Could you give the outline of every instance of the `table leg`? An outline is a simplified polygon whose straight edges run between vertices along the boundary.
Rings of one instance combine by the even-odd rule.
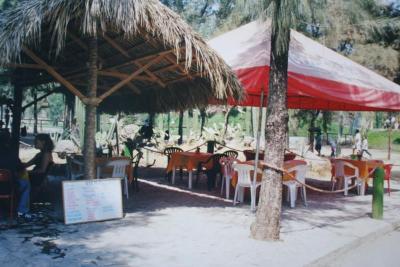
[[[365,195],[366,186],[366,182],[365,180],[361,180],[360,183],[361,183],[360,190],[360,195],[363,196]]]
[[[239,195],[238,197],[240,202],[243,203],[244,201],[244,192],[245,188],[244,187],[240,187],[239,190]]]
[[[172,182],[171,180],[172,184],[175,184],[175,179],[176,171],[175,166],[173,166],[172,175]]]
[[[192,185],[193,171],[189,171],[188,184],[188,188],[191,189],[192,189]]]

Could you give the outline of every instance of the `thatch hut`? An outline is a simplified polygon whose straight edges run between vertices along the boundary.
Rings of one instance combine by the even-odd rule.
[[[82,100],[86,107],[85,145],[84,152],[86,177],[94,179],[94,153],[95,115],[97,107],[105,111],[158,112],[204,106],[213,98],[223,101],[230,97],[241,98],[241,86],[228,66],[179,16],[156,0],[30,0],[21,2],[16,8],[1,14],[0,41],[0,66],[16,69],[12,78],[19,90],[25,87],[48,83],[56,81]]]

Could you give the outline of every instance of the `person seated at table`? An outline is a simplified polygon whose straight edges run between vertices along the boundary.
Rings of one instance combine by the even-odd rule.
[[[42,185],[53,162],[52,152],[54,148],[54,145],[49,135],[47,134],[38,134],[35,138],[35,148],[41,151],[35,155],[31,160],[24,164],[24,167],[27,168],[34,165],[33,171],[29,171],[29,178],[32,188],[32,195],[33,199],[35,198]]]
[[[18,187],[19,198],[17,210],[18,217],[25,219],[30,219],[31,217],[29,210],[30,185],[27,172],[18,158],[12,156],[12,152],[9,146],[10,142],[11,142],[9,133],[5,131],[0,131],[0,169],[5,169],[10,171],[14,182]],[[2,185],[0,187],[0,194],[8,193],[12,189]]]

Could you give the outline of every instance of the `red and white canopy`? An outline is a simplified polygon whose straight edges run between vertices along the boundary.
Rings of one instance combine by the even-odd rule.
[[[400,111],[400,86],[301,34],[292,29],[289,54],[288,85],[288,107],[294,109],[348,110],[369,111]],[[260,106],[260,96],[262,89],[268,94],[268,88],[271,34],[270,29],[270,23],[255,21],[213,39],[207,43],[234,69],[246,91],[247,95],[246,99],[240,103],[229,103],[245,106]]]

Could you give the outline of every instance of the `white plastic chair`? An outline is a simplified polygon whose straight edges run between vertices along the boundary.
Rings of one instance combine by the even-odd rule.
[[[343,178],[344,182],[344,195],[347,196],[348,194],[348,186],[349,182],[353,179],[355,179],[357,184],[357,190],[359,195],[360,193],[360,189],[362,181],[359,177],[359,170],[357,167],[350,163],[346,161],[340,160],[335,160],[334,163],[335,172],[335,176],[332,180],[332,190],[333,192],[335,186],[336,180],[338,177]],[[350,175],[346,175],[345,172],[345,167],[347,167],[353,170],[354,170],[354,174]]]
[[[229,199],[230,195],[230,185],[232,177],[234,172],[233,165],[235,163],[236,159],[234,158],[228,158],[224,157],[220,159],[220,165],[223,166],[224,169],[222,178],[221,183],[221,195],[223,195],[223,192],[225,186],[226,195],[226,199]]]
[[[122,159],[120,160],[113,160],[109,161],[104,165],[99,168],[98,169],[97,177],[100,178],[102,177],[102,173],[101,169],[104,168],[111,168],[113,169],[112,173],[111,178],[119,178],[123,179],[124,185],[124,195],[125,193],[127,200],[129,197],[128,178],[126,174],[126,167],[130,165],[132,161],[128,160]]]
[[[255,212],[256,206],[256,191],[257,187],[261,185],[261,182],[257,182],[257,180],[253,180],[251,176],[251,171],[254,171],[254,166],[246,164],[233,164],[233,168],[238,174],[238,180],[236,185],[234,198],[233,203],[233,205],[236,205],[240,187],[241,189],[241,193],[240,191],[241,196],[243,196],[244,188],[250,188],[251,196],[251,210]],[[257,169],[257,173],[262,173],[261,169]]]
[[[295,207],[295,203],[297,199],[297,193],[298,189],[301,189],[302,196],[304,203],[304,204],[307,208],[306,189],[306,187],[302,184],[294,180],[289,180],[291,181],[284,181],[283,184],[284,185],[288,187],[287,201],[290,202],[290,207],[293,208]],[[296,180],[301,181],[299,182],[305,183],[305,178],[307,170],[307,165],[305,164],[300,164],[302,165],[297,165],[287,170],[290,173],[295,172],[295,176]]]

